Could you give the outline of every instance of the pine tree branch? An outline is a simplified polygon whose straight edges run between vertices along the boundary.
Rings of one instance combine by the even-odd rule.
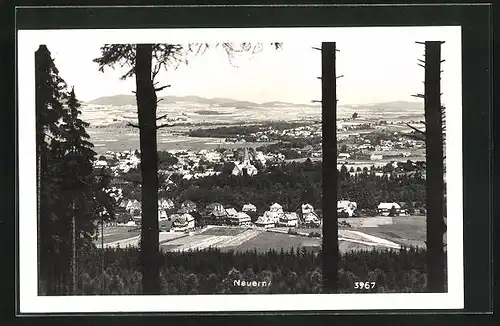
[[[163,128],[167,127],[171,127],[175,125],[171,124],[170,124],[166,123],[168,124],[163,124],[156,127],[157,130]]]
[[[129,122],[128,121],[127,126],[128,126],[136,128],[140,128],[140,126],[135,124],[133,124]]]
[[[165,114],[156,118],[157,121],[167,117],[168,114]]]
[[[413,130],[425,136],[426,134],[425,132],[414,127],[407,123],[405,124]]]
[[[166,86],[162,86],[154,89],[155,92],[161,91],[162,90],[171,86],[172,85],[164,85]]]
[[[163,98],[159,98],[161,99],[158,99],[156,103],[158,104],[165,99]]]
[[[152,75],[152,79],[153,81],[161,69],[161,64],[156,64],[154,68],[153,69]]]

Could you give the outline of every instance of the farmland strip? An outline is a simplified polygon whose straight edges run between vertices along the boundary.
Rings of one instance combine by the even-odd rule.
[[[218,247],[238,246],[244,243],[245,242],[250,240],[254,238],[261,233],[261,231],[255,230],[246,230],[246,231],[232,237],[226,241],[223,241],[225,242],[219,244]]]
[[[364,238],[365,239],[366,239],[369,241],[384,245],[391,246],[398,246],[396,243],[377,237],[361,232],[357,231],[347,231],[349,232]]]

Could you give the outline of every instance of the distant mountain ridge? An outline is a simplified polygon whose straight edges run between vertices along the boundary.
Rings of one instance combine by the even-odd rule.
[[[159,104],[174,103],[181,103],[202,104],[225,108],[234,107],[237,109],[243,109],[263,107],[273,107],[277,108],[282,107],[310,107],[315,108],[320,107],[320,104],[299,104],[280,101],[270,101],[262,103],[258,103],[249,101],[243,101],[234,99],[217,97],[213,98],[206,98],[194,95],[182,96],[169,96],[160,97],[164,100]],[[423,110],[423,103],[419,102],[399,101],[392,101],[390,102],[385,102],[369,104],[348,104],[338,105],[340,107],[356,111],[365,109],[376,110],[407,110],[412,111]],[[112,96],[101,97],[87,102],[85,104],[98,105],[121,106],[131,106],[136,105],[136,99],[135,95],[116,95]]]
[[[187,102],[197,104],[204,104],[225,107],[258,107],[281,106],[297,106],[318,107],[318,105],[306,104],[298,104],[278,101],[274,101],[261,103],[224,98],[217,97],[213,98],[207,98],[191,95],[186,96],[168,96],[160,97],[164,100],[160,103],[172,103]],[[136,99],[135,95],[116,95],[112,96],[101,97],[84,103],[86,104],[99,105],[110,105],[115,106],[136,105]]]

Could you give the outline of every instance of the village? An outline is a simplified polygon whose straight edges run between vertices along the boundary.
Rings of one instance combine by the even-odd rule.
[[[302,204],[299,212],[286,212],[280,204],[274,202],[262,216],[256,216],[257,208],[251,203],[245,204],[240,210],[215,202],[202,209],[198,209],[196,203],[189,201],[184,201],[178,209],[171,199],[159,199],[158,204],[158,218],[161,231],[186,232],[209,225],[224,226],[238,226],[264,228],[285,227],[320,228],[322,224],[322,216],[309,204]],[[130,217],[126,223],[122,218],[122,223],[113,223],[114,227],[120,224],[126,226],[140,225],[141,219],[141,203],[137,200],[122,200],[119,207],[124,208]],[[379,203],[378,208],[379,216],[404,216],[408,213],[397,203]],[[338,209],[338,216],[343,217],[356,217],[357,203],[346,200],[337,201]]]
[[[216,202],[200,208],[195,202],[188,200],[176,205],[171,199],[161,198],[158,202],[158,217],[162,230],[167,229],[176,232],[185,232],[207,225],[230,225],[262,228],[285,227],[299,227],[320,228],[322,224],[321,207],[318,211],[309,203],[302,203],[301,209],[292,212],[284,211],[281,203],[273,203],[262,215],[257,215],[257,207],[249,202],[239,209]],[[253,150],[253,155],[249,154],[248,148],[244,146],[243,150],[227,150],[223,149],[191,151],[185,150],[171,150],[163,153],[159,163],[159,174],[165,176],[163,187],[175,186],[170,176],[181,175],[183,180],[197,179],[221,174],[223,168],[229,166],[230,174],[234,176],[253,176],[260,172],[254,164],[266,165],[285,162],[283,155],[277,154],[269,155]],[[106,156],[102,155],[95,161],[95,166],[99,168],[108,167],[116,178],[138,167],[140,163],[140,152],[129,150],[121,152],[106,151]],[[141,217],[141,202],[136,199],[124,198],[121,188],[114,186],[107,191],[115,200],[122,213],[114,225],[140,225]],[[405,208],[408,203],[400,202],[380,202],[377,208],[377,213],[382,216],[397,216],[410,214]],[[352,217],[367,215],[362,211],[358,211],[357,203],[346,199],[341,199],[337,203],[339,217]],[[393,170],[406,164],[412,169],[417,167],[416,163],[404,163],[392,161],[388,163],[383,162],[373,171],[368,172],[380,177],[385,175],[398,174]],[[367,171],[366,164],[363,170],[358,164],[356,170],[352,164],[347,172],[350,176]],[[347,153],[338,153],[339,160],[347,160],[351,155]],[[383,146],[392,148],[393,142],[380,140]],[[338,169],[347,169],[346,164],[339,164]],[[300,127],[300,130],[308,130],[307,127]],[[379,159],[372,155],[371,160]],[[164,167],[161,160],[166,160]],[[387,167],[391,167],[390,171],[386,171]]]
[[[290,236],[302,236],[306,239],[321,238],[323,222],[323,212],[320,204],[303,201],[291,209],[281,201],[253,203],[249,201],[237,205],[227,203],[224,199],[200,202],[187,196],[184,200],[159,192],[158,213],[159,231],[163,239],[177,239],[186,235],[198,234],[192,241],[184,240],[182,248],[205,245],[201,238],[209,236],[211,228],[219,228],[221,239],[239,230],[244,233],[227,243],[231,244],[238,239],[251,246],[252,241],[248,240],[263,232],[268,231],[275,236],[271,239],[255,239],[257,248],[268,242],[274,243],[282,241],[276,233],[286,233]],[[239,178],[256,176],[265,173],[274,166],[281,169],[285,166],[306,160],[321,161],[321,124],[313,123],[280,130],[269,128],[253,133],[240,134],[224,139],[226,143],[241,144],[236,148],[226,148],[222,145],[212,149],[171,149],[158,152],[158,172],[161,190],[179,188],[181,183],[220,177],[227,175]],[[338,120],[338,170],[352,177],[359,174],[372,174],[376,177],[394,177],[422,172],[425,179],[424,161],[410,161],[411,155],[421,149],[423,143],[407,137],[408,131],[402,128],[403,122],[368,121],[352,117]],[[96,168],[105,168],[111,172],[115,183],[107,191],[114,200],[117,208],[114,221],[101,221],[104,232],[120,234],[125,239],[115,242],[119,245],[135,243],[137,236],[133,237],[140,229],[142,214],[140,195],[131,196],[123,191],[130,184],[130,174],[135,174],[135,178],[139,178],[140,154],[139,150],[127,150],[117,151],[107,150],[103,155],[99,155],[94,163]],[[403,223],[412,216],[418,219],[426,213],[424,208],[415,206],[415,202],[395,201],[379,201],[374,209],[360,208],[358,203],[348,196],[339,198],[337,202],[337,216],[342,230],[348,230],[352,226],[391,224],[393,218],[403,218],[397,223]],[[296,240],[288,239],[280,245],[292,245]],[[265,144],[259,147],[249,146],[251,142]],[[297,156],[289,157],[290,150],[297,151]],[[356,235],[349,233],[346,239],[352,240]],[[195,238],[201,236],[199,245]],[[177,243],[168,241],[170,247]],[[135,194],[140,193],[140,184],[138,189]],[[129,179],[124,183],[124,176]]]

